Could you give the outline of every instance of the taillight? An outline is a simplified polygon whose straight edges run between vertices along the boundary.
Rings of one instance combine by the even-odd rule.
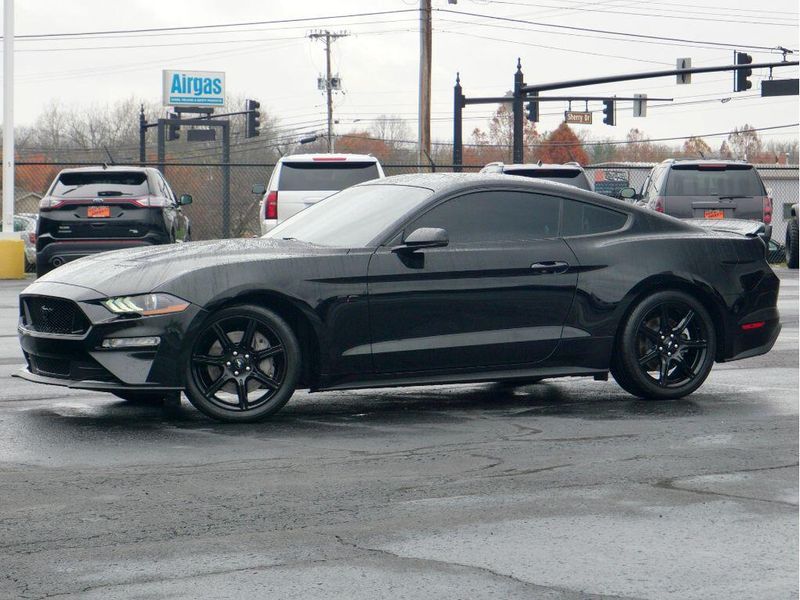
[[[771,224],[772,219],[773,207],[773,202],[771,197],[765,196],[763,199],[763,222],[766,224]]]
[[[40,200],[39,207],[40,210],[51,210],[59,207],[63,204],[64,200],[57,200],[49,196],[45,196]]]
[[[265,211],[265,219],[272,219],[276,220],[278,217],[278,191],[270,191],[267,196],[266,200]]]
[[[741,325],[741,329],[744,331],[748,331],[761,328],[765,326],[766,322],[764,321],[760,321],[756,322],[746,323]]]
[[[656,197],[655,201],[654,210],[663,214],[665,209],[664,204],[664,198],[662,197]]]
[[[35,244],[36,242],[37,237],[35,232],[29,232],[28,235],[29,242],[32,244]]]

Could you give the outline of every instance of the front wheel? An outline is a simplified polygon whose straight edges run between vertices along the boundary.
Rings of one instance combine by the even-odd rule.
[[[277,313],[255,306],[243,305],[223,309],[211,315],[194,338],[185,366],[186,394],[191,403],[204,414],[218,420],[232,422],[251,422],[261,420],[276,412],[291,398],[299,377],[301,354],[296,337],[287,323]]]
[[[633,395],[648,399],[677,399],[692,393],[704,382],[712,368],[716,351],[716,336],[712,319],[703,305],[690,295],[676,291],[665,291],[648,296],[635,307],[622,328],[618,338],[612,363],[612,374],[621,387]]]

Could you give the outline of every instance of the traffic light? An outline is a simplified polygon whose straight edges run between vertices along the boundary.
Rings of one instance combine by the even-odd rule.
[[[168,123],[167,128],[167,141],[173,141],[179,139],[180,135],[180,123]],[[173,113],[168,113],[168,119],[175,120],[180,120],[180,115]]]
[[[735,92],[746,91],[752,87],[752,82],[748,79],[752,74],[752,68],[746,68],[735,70],[734,89]],[[735,65],[748,65],[752,63],[752,56],[742,52],[735,52]]]
[[[259,136],[260,118],[260,103],[255,100],[247,99],[245,109],[247,112],[246,118],[245,137],[248,138]]]
[[[603,123],[610,125],[615,125],[615,113],[614,100],[603,100],[603,106],[604,104],[603,113]]]
[[[526,105],[527,111],[527,120],[535,123],[539,121],[539,103],[532,101]]]

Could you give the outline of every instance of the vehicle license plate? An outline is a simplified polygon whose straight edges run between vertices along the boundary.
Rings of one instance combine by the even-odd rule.
[[[110,207],[102,206],[90,206],[87,210],[87,217],[92,218],[105,218],[110,217]]]
[[[704,210],[704,217],[707,219],[724,219],[724,210]]]

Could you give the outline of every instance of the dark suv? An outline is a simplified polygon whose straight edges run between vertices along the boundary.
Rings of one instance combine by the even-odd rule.
[[[652,169],[644,183],[641,192],[634,196],[646,207],[678,218],[689,219],[739,219],[760,221],[766,225],[767,240],[771,231],[772,211],[772,200],[769,196],[758,172],[751,164],[739,161],[713,160],[682,160],[668,159]]]
[[[191,196],[185,195],[177,199],[159,171],[153,168],[118,167],[90,167],[61,170],[40,203],[36,248],[36,271],[39,276],[69,261],[88,255],[105,251],[136,246],[164,244],[179,241],[188,241],[190,231],[188,219],[182,214],[181,206],[192,202]]]

